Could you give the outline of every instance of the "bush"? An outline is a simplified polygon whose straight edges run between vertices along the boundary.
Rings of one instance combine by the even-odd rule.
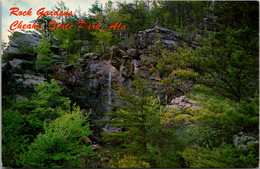
[[[3,166],[8,167],[20,167],[17,163],[17,158],[19,154],[28,144],[30,136],[26,126],[26,120],[25,118],[19,111],[10,109],[3,109],[2,114],[2,158]]]
[[[91,134],[89,126],[86,122],[86,118],[83,117],[82,111],[78,108],[74,107],[72,111],[67,111],[59,110],[60,117],[50,123],[49,125],[45,124],[44,129],[45,133],[38,135],[33,143],[29,147],[27,152],[21,154],[20,159],[23,167],[29,168],[36,167],[58,168],[85,167],[83,162],[81,162],[81,158],[86,158],[88,153],[92,152],[91,146],[86,144],[83,139]]]
[[[258,157],[256,152],[254,152],[252,147],[250,145],[247,149],[242,149],[236,148],[231,145],[223,143],[219,148],[212,148],[214,149],[207,148],[203,148],[196,146],[192,148],[188,147],[185,150],[182,154],[188,166],[192,168],[254,168],[258,166],[259,157]]]
[[[50,84],[47,82],[37,85],[32,100],[10,100],[10,98],[3,96],[2,125],[3,137],[2,144],[3,142],[3,165],[6,167],[20,167],[25,166],[29,167],[34,166],[43,167],[65,165],[65,155],[67,160],[73,158],[77,159],[71,165],[79,166],[80,157],[79,153],[87,152],[91,152],[89,146],[83,143],[82,139],[91,133],[85,118],[82,117],[82,112],[77,107],[71,108],[69,99],[65,97],[61,96],[61,89],[55,80],[51,80]],[[48,160],[46,153],[51,153],[56,154],[51,150],[57,148],[57,152],[62,151],[67,154],[59,156],[59,153],[50,157],[50,161],[54,160],[50,165],[48,162],[42,163],[40,161],[44,159]],[[56,158],[60,158],[61,159],[55,161]]]
[[[124,155],[121,159],[119,155],[115,155],[114,161],[111,161],[109,165],[107,166],[110,168],[150,168],[150,167],[149,163],[146,162],[142,160],[135,156],[129,155]]]

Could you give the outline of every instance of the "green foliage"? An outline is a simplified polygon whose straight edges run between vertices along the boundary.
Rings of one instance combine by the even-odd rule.
[[[141,160],[134,156],[130,155],[124,155],[121,159],[119,155],[115,155],[115,157],[114,161],[110,162],[109,166],[107,167],[112,168],[150,168],[150,167],[149,163],[146,162]]]
[[[170,128],[163,127],[160,131],[160,133],[157,133],[153,135],[153,139],[147,144],[147,150],[148,148],[150,155],[151,153],[150,162],[151,160],[151,165],[155,167],[166,168],[166,167],[171,168],[178,168],[185,167],[184,161],[180,153],[184,149],[185,145],[182,141],[179,140],[179,137],[177,132]],[[160,122],[164,124],[166,123]]]
[[[122,3],[118,3],[118,7],[117,16],[118,21],[124,23],[126,26],[127,24],[127,33],[130,34],[130,35],[135,33],[140,30],[144,30],[150,28],[151,28],[154,23],[151,23],[151,19],[150,17],[151,13],[148,9],[147,3],[143,1],[137,1],[134,3],[128,3],[124,2]]]
[[[45,57],[50,56],[54,53],[52,53],[50,47],[51,49],[51,45],[49,41],[46,37],[43,37],[38,46],[36,49],[36,53],[40,56],[38,57]]]
[[[194,50],[188,47],[184,48],[178,48],[178,53],[165,53],[161,59],[157,59],[157,64],[150,71],[158,71],[161,75],[168,74],[170,70],[173,70],[169,76],[161,82],[163,84],[168,85],[172,83],[175,84],[183,84],[183,82],[190,82],[201,85],[204,85],[225,97],[238,101],[249,97],[253,97],[254,93],[258,91],[258,54],[253,50],[258,45],[255,40],[251,40],[252,50],[247,50],[248,48],[240,44],[240,39],[243,34],[250,30],[234,30],[228,29],[223,32],[217,32],[210,34],[208,38],[202,39],[201,40],[203,47],[198,47]],[[200,90],[204,88],[200,88]]]
[[[117,99],[122,100],[123,106],[118,105],[112,106],[117,108],[117,111],[106,113],[112,118],[109,122],[112,126],[122,128],[126,130],[125,132],[105,133],[105,140],[109,141],[116,140],[123,140],[122,145],[128,151],[138,153],[142,153],[147,152],[146,145],[152,135],[151,132],[158,132],[160,125],[160,117],[161,109],[158,100],[154,99],[153,92],[148,90],[149,84],[143,79],[138,79],[133,82],[132,88],[123,88],[118,94]]]
[[[203,47],[198,47],[195,51],[188,54],[184,54],[191,60],[191,65],[202,77],[198,83],[203,84],[213,89],[224,96],[238,101],[246,97],[252,97],[258,89],[258,57],[255,52],[249,50],[236,43],[239,43],[238,37],[234,36],[234,30],[226,30],[225,32],[215,33],[208,38],[203,41]]]
[[[80,54],[71,54],[67,56],[68,60],[64,63],[68,65],[69,64],[73,64],[74,66],[78,64],[80,65],[78,61],[80,57]]]
[[[133,85],[132,88],[127,88],[123,87],[115,98],[121,101],[121,105],[110,105],[117,110],[105,113],[112,118],[109,122],[110,126],[121,128],[123,131],[108,133],[103,133],[104,140],[115,146],[119,145],[121,149],[116,152],[120,151],[149,163],[151,167],[180,167],[184,164],[178,152],[183,149],[183,145],[177,140],[173,130],[164,129],[161,119],[166,110],[160,104],[158,100],[154,98],[156,92],[151,90],[152,85],[145,80],[139,77],[133,81]],[[115,163],[112,163],[114,167],[120,167],[120,165],[129,166],[126,159],[124,158]]]
[[[17,165],[17,156],[28,144],[30,131],[28,131],[28,129],[26,119],[19,111],[12,109],[12,105],[16,103],[15,102],[10,100],[10,99],[4,97],[2,100],[3,100],[4,104],[4,106],[2,110],[2,161],[5,167],[19,167],[19,165]]]
[[[253,1],[244,2],[240,1],[242,2],[227,3],[229,2],[219,2],[215,3],[214,8],[212,12],[217,16],[221,16],[216,19],[216,23],[221,26],[228,27],[234,29],[244,29],[245,27],[252,28],[252,31],[257,32],[258,32],[258,15],[259,17],[258,8],[258,3]],[[224,11],[228,15],[223,16]],[[247,35],[251,36],[251,33]],[[229,22],[232,20],[234,22]],[[250,39],[250,37],[247,38]]]
[[[191,65],[202,77],[200,83],[205,85],[213,89],[224,96],[232,99],[238,101],[248,97],[253,97],[254,93],[258,92],[258,61],[259,63],[258,54],[258,19],[256,18],[258,15],[258,8],[256,2],[239,2],[233,3],[221,2],[217,2],[212,12],[218,16],[219,16],[215,21],[221,29],[219,32],[214,32],[206,39],[202,40],[203,47],[200,47],[190,54],[189,58],[193,62]],[[221,15],[224,11],[229,14],[224,16]],[[240,18],[239,21],[235,19]]]
[[[103,52],[105,52],[105,48],[109,45],[112,38],[112,33],[105,30],[100,30],[96,32],[92,32],[91,34],[96,38],[94,39],[98,40],[102,47]]]
[[[47,29],[50,27],[49,22],[53,20],[52,19],[50,16],[44,15],[40,18],[38,18],[32,22],[36,22],[36,20],[38,24],[42,24],[43,28],[42,30],[36,30],[39,31],[43,36],[48,37],[49,35],[50,29]]]
[[[163,45],[161,41],[160,43],[161,35],[158,31],[158,29],[156,29],[156,33],[153,40],[154,40],[155,43],[153,44],[152,49],[149,49],[152,51],[149,51],[153,53],[157,56],[160,56],[162,51]]]
[[[32,44],[26,43],[20,43],[19,46],[18,51],[19,49],[19,53],[26,54],[24,53],[29,54],[33,54],[34,52],[34,46],[30,45]]]
[[[63,26],[67,24],[71,25],[71,29],[51,29],[48,33],[50,36],[53,43],[58,46],[66,50],[66,53],[67,55],[71,54],[71,51],[73,47],[73,41],[76,40],[80,40],[83,38],[79,35],[82,35],[82,31],[78,31],[77,29],[78,21],[80,21],[80,11],[78,17],[75,13],[71,16],[58,16],[55,24],[51,24],[56,26],[54,27],[57,27],[58,24],[62,24]],[[61,9],[59,10],[66,12],[70,12],[70,10],[65,4],[63,1],[57,2],[57,5],[55,6],[55,10]]]
[[[83,117],[83,113],[79,108],[75,106],[71,108],[69,99],[61,96],[61,90],[55,80],[51,80],[50,84],[46,82],[37,86],[32,100],[24,100],[10,101],[8,98],[4,97],[5,106],[3,109],[3,156],[6,156],[3,160],[3,166],[14,167],[21,167],[21,166],[29,168],[34,167],[84,167],[84,163],[82,162],[82,158],[86,158],[87,154],[92,152],[91,147],[82,140],[91,134],[88,123],[86,121],[87,117]]]
[[[59,113],[60,110],[69,110],[70,108],[70,101],[68,98],[61,96],[61,90],[62,90],[58,85],[57,80],[56,82],[53,78],[50,83],[46,82],[42,84],[40,84],[36,87],[34,96],[33,97],[34,99],[29,102],[31,107],[33,107],[31,111],[26,115],[27,120],[32,127],[38,132],[42,130],[44,122],[48,122],[60,116]]]
[[[245,104],[245,102],[238,104],[231,100],[220,97],[216,97],[208,96],[200,94],[201,95],[189,95],[194,98],[200,102],[200,108],[194,109],[187,109],[180,111],[170,111],[165,114],[164,121],[170,123],[180,123],[183,118],[193,123],[193,125],[189,125],[184,129],[185,133],[182,137],[185,140],[186,144],[197,144],[201,146],[208,147],[218,147],[223,141],[229,144],[233,142],[233,136],[241,131],[253,133],[257,133],[259,117],[258,113],[259,105],[255,103],[258,102],[258,96],[256,96],[254,100]]]
[[[9,40],[12,41],[16,38],[21,36],[21,33],[17,31],[13,31],[15,32],[9,32],[12,34],[8,36]]]
[[[134,38],[134,36],[133,35],[128,38],[121,41],[123,42],[131,46],[131,47],[134,46],[134,41],[135,43]]]
[[[78,108],[74,107],[72,111],[67,111],[61,110],[58,112],[61,116],[54,120],[50,123],[45,125],[44,130],[46,131],[42,134],[39,134],[34,141],[28,148],[29,150],[21,155],[20,158],[22,165],[27,168],[38,167],[56,168],[75,167],[84,167],[84,163],[82,163],[82,158],[87,158],[87,154],[92,152],[91,146],[86,144],[83,139],[91,134],[89,126],[86,122],[86,117],[83,117],[82,111]]]
[[[3,152],[4,156],[8,157],[13,156],[4,162],[4,166],[18,166],[17,160],[17,156],[22,150],[26,148],[27,144],[31,142],[35,138],[37,134],[43,130],[43,124],[45,119],[47,122],[49,117],[53,118],[57,116],[57,115],[50,116],[51,112],[51,108],[48,106],[52,106],[53,110],[55,110],[54,105],[57,99],[63,99],[57,94],[53,94],[56,92],[61,92],[54,89],[55,88],[57,89],[58,86],[44,85],[48,89],[47,94],[43,90],[43,84],[38,88],[36,88],[37,93],[34,94],[34,99],[30,100],[21,100],[13,101],[9,99],[4,99],[5,106],[3,108],[3,146],[5,150]],[[66,109],[70,106],[67,104]]]
[[[237,111],[239,113],[234,114],[233,117],[235,121],[236,125],[241,126],[241,130],[248,132],[252,132],[257,133],[256,128],[259,128],[259,94],[255,94],[254,98],[253,98],[250,100],[244,100],[239,103],[239,107]]]
[[[183,31],[186,30],[188,31],[184,33],[187,33],[191,31],[197,29],[195,28],[199,26],[199,24],[206,15],[207,14],[207,10],[206,9],[210,7],[213,3],[209,1],[208,2],[204,1],[205,2],[193,1],[188,2],[174,1],[161,1],[156,3],[158,3],[159,4],[155,4],[154,14],[158,19],[156,20],[161,20],[166,26],[167,27],[173,30],[179,30]],[[160,12],[164,12],[161,15]]]
[[[242,149],[236,148],[231,145],[226,144],[222,144],[220,147],[211,149],[209,148],[203,148],[196,146],[192,148],[188,147],[185,150],[182,154],[189,167],[194,168],[254,168],[258,166],[259,157],[255,153],[253,148],[249,146],[248,148],[244,149]]]
[[[254,93],[258,92],[258,37],[257,20],[253,14],[257,15],[256,3],[244,2],[229,3],[225,2],[217,2],[211,12],[217,14],[216,24],[220,27],[220,31],[216,32],[208,32],[207,37],[208,38],[200,39],[202,46],[195,49],[187,47],[177,49],[178,53],[163,53],[163,58],[157,58],[157,63],[149,70],[152,72],[157,71],[162,76],[169,76],[162,81],[162,85],[167,85],[170,91],[167,92],[176,92],[180,90],[184,94],[188,92],[183,86],[187,86],[191,87],[193,83],[197,84],[207,86],[207,93],[209,88],[225,97],[232,99],[238,102],[248,97],[253,97]],[[186,9],[190,5],[197,5],[203,8],[202,6],[207,7],[206,3],[202,2],[186,4],[186,8],[184,2],[162,2],[162,8],[169,9],[175,11],[171,9],[177,9],[176,13],[182,14],[177,10],[182,9]],[[225,10],[229,12],[233,12],[235,13],[226,17],[221,15]],[[242,20],[235,22],[236,18],[235,16],[240,16]],[[177,85],[171,87],[170,84]],[[180,71],[176,71],[176,69],[180,69]],[[251,4],[253,7],[249,8]]]
[[[152,55],[152,57],[155,61],[152,66],[149,70],[151,72],[155,72],[159,73],[161,77],[166,76],[160,83],[160,85],[164,85],[167,86],[167,91],[164,92],[171,94],[172,93],[176,94],[177,92],[183,94],[187,94],[185,93],[189,92],[189,88],[197,81],[198,77],[199,74],[193,70],[189,68],[190,64],[190,62],[188,58],[184,56],[184,52],[183,51],[187,52],[187,54],[191,52],[181,48],[178,48],[178,53],[174,53],[169,51],[162,51],[162,57],[157,57]]]
[[[182,124],[186,122],[192,123],[184,128],[184,126],[176,137],[181,140],[181,141],[185,147],[184,151],[179,149],[179,152],[184,159],[186,167],[199,168],[217,168],[256,167],[258,163],[258,150],[249,144],[245,149],[240,149],[233,147],[233,139],[234,135],[242,131],[249,133],[255,133],[257,136],[259,117],[258,113],[259,109],[258,100],[258,95],[256,95],[254,99],[246,102],[244,101],[238,104],[234,101],[218,96],[219,97],[215,97],[199,94],[201,95],[190,95],[188,96],[199,101],[197,109],[170,110],[162,116],[162,122],[168,124]]]
[[[46,37],[43,36],[43,37],[39,44],[35,50],[37,54],[37,61],[38,59],[37,68],[39,70],[44,70],[45,72],[45,77],[48,78],[48,70],[51,69],[55,60],[50,57],[53,55],[53,52],[51,52],[51,45],[49,41]]]

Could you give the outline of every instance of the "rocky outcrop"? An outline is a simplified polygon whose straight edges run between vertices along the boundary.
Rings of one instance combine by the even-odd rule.
[[[2,64],[2,79],[3,79],[2,83],[3,95],[14,95],[14,98],[16,98],[16,94],[22,96],[18,98],[21,98],[24,96],[26,97],[30,97],[33,93],[35,86],[47,80],[43,77],[36,74],[36,70],[33,62],[31,61],[20,59],[14,59],[6,63]]]
[[[83,58],[88,59],[98,59],[96,58],[100,57],[100,55],[96,53],[92,52],[94,53],[87,53],[83,55]]]
[[[129,45],[123,42],[119,42],[118,45],[119,49],[126,50],[127,50],[131,47]]]
[[[16,32],[12,35],[14,36],[10,42],[9,41],[8,47],[4,50],[3,57],[5,58],[12,59],[16,58],[17,59],[22,59],[33,60],[34,55],[35,57],[35,53],[32,48],[38,46],[39,42],[38,39],[42,37],[38,34],[34,32],[23,33],[21,32]]]
[[[181,97],[177,97],[171,100],[169,107],[169,108],[174,109],[196,109],[201,108],[195,104],[199,103],[196,100],[188,98],[189,97],[183,96],[179,96]]]
[[[152,29],[150,29],[143,31],[139,31],[138,34],[135,35],[135,40],[137,48],[142,49],[153,49],[155,44],[159,44],[160,43],[162,45],[161,48],[174,52],[176,52],[176,47],[179,46],[190,45],[188,46],[197,47],[198,45],[198,43],[190,40],[188,37],[183,36],[180,34],[176,32],[166,28],[162,26],[162,24],[158,21],[157,21]]]
[[[252,134],[243,132],[239,132],[239,133],[233,136],[233,143],[235,147],[241,148],[245,148],[249,145],[247,144],[251,144],[253,146],[257,146],[258,148],[259,142],[259,136],[256,136]]]
[[[57,79],[60,85],[63,89],[65,95],[70,97],[72,101],[77,102],[82,108],[87,110],[92,109],[93,114],[98,114],[107,111],[107,104],[109,97],[113,97],[115,93],[109,91],[109,87],[116,89],[122,86],[131,86],[131,82],[134,74],[139,73],[154,82],[159,82],[162,78],[156,73],[150,73],[148,67],[140,63],[140,60],[149,59],[149,52],[147,52],[148,48],[159,41],[163,43],[165,49],[173,51],[175,50],[175,45],[181,45],[190,44],[188,38],[184,37],[179,34],[164,27],[157,22],[153,29],[146,30],[136,35],[136,46],[131,46],[125,43],[121,42],[118,43],[118,47],[112,47],[106,55],[101,55],[93,52],[84,54],[79,60],[78,63],[66,65],[66,57],[59,54],[61,50],[57,46],[53,46],[52,50],[55,54],[51,58],[56,60],[54,64],[54,70],[48,70],[49,77]],[[33,84],[38,84],[46,80],[37,75],[35,67],[37,63],[34,62],[33,57],[34,53],[24,53],[17,50],[21,50],[21,42],[30,46],[36,46],[39,44],[38,39],[40,36],[34,33],[20,33],[9,43],[9,47],[4,52],[9,60],[2,66],[4,82],[3,84],[4,88],[10,88],[13,90],[6,90],[6,91],[22,95],[19,90],[24,91],[23,88],[28,88],[33,89]],[[160,38],[156,40],[158,32],[160,34]],[[163,93],[159,97],[164,98]],[[165,89],[160,86],[161,91]],[[109,99],[114,103],[117,101]]]
[[[149,67],[142,64],[140,60],[150,59],[150,54],[149,50],[153,49],[153,45],[160,42],[166,50],[175,51],[176,45],[181,46],[188,44],[192,44],[188,38],[184,37],[179,34],[164,27],[157,22],[153,28],[140,32],[136,35],[136,46],[131,46],[123,42],[119,42],[117,47],[115,46],[111,47],[107,53],[102,55],[94,52],[84,53],[77,63],[70,64],[66,64],[67,58],[62,54],[62,50],[56,46],[52,46],[51,50],[55,53],[51,58],[56,60],[53,66],[53,70],[48,69],[49,78],[55,78],[63,89],[64,95],[69,97],[74,102],[81,106],[85,113],[88,113],[91,109],[91,118],[96,119],[100,119],[103,117],[103,113],[109,110],[107,104],[108,103],[116,104],[117,100],[114,99],[115,93],[109,89],[111,88],[116,90],[122,86],[131,87],[134,74],[139,73],[153,82],[161,81],[162,79],[158,73],[153,73],[149,72]],[[2,66],[3,74],[3,84],[4,94],[8,93],[12,93],[17,96],[17,98],[29,97],[28,94],[33,92],[34,86],[47,80],[38,72],[44,74],[45,71],[40,71],[35,69],[37,63],[33,59],[34,53],[25,53],[18,51],[12,53],[11,51],[20,50],[21,46],[18,45],[22,42],[30,46],[37,46],[39,43],[37,39],[39,36],[35,34],[21,34],[14,38],[14,40],[10,41],[9,46],[4,52],[9,60]],[[156,86],[154,85],[151,90],[157,89],[161,91],[166,89],[162,86]],[[161,93],[160,97],[164,102],[165,98],[165,94]],[[160,34],[159,39],[156,35]]]
[[[64,94],[68,96],[74,101],[78,103],[82,107],[86,109],[92,109],[92,112],[97,115],[101,112],[107,112],[107,107],[109,88],[109,80],[111,84],[111,88],[116,89],[121,85],[128,86],[129,80],[131,81],[130,73],[134,71],[134,67],[132,65],[132,61],[123,59],[119,60],[115,57],[115,59],[113,56],[111,60],[105,59],[92,60],[90,59],[81,59],[80,61],[81,65],[73,68],[72,65],[65,66],[61,65],[55,65],[54,70],[54,78],[57,79],[64,90]],[[111,97],[115,96],[113,92],[111,92]],[[116,102],[112,97],[112,103]],[[108,75],[111,74],[111,76]]]

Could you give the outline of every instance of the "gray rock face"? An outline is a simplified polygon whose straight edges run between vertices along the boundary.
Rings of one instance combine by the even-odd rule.
[[[16,71],[21,71],[27,69],[34,69],[33,66],[34,66],[32,61],[22,60],[24,59],[14,59],[10,61],[9,62],[10,66],[11,64],[12,69],[14,69]]]
[[[70,97],[72,101],[76,102],[83,108],[87,110],[92,109],[92,115],[102,118],[102,113],[108,110],[107,104],[110,99],[113,104],[117,102],[113,97],[115,94],[113,91],[109,92],[109,87],[110,87],[116,90],[121,86],[131,87],[132,81],[132,74],[139,72],[145,75],[155,82],[161,80],[157,74],[149,74],[148,68],[144,67],[140,64],[138,60],[128,58],[124,59],[119,56],[115,52],[111,54],[113,58],[110,60],[102,58],[95,60],[81,58],[80,62],[85,66],[76,67],[73,69],[69,69],[60,65],[55,65],[54,78],[60,81],[60,83],[64,90],[64,94]]]
[[[66,60],[66,57],[64,56],[62,56],[54,54],[54,55],[51,56],[52,59],[61,60],[61,61]]]
[[[17,85],[21,84],[23,85],[19,87],[24,88],[29,88],[34,89],[35,85],[39,85],[39,84],[44,82],[45,81],[47,80],[43,77],[30,74],[15,74],[15,78],[14,76],[15,81],[17,84]]]
[[[148,48],[152,49],[155,43],[156,44],[160,43],[165,50],[170,50],[168,51],[176,52],[176,46],[180,46],[189,45],[195,47],[199,45],[195,42],[193,42],[188,38],[183,36],[176,32],[166,28],[161,25],[160,22],[156,22],[153,28],[143,31],[139,31],[138,34],[135,35],[135,40],[137,48],[142,49]]]
[[[141,50],[137,49],[131,49],[127,50],[127,55],[133,58],[134,59],[139,59],[139,57],[143,52]]]
[[[18,59],[17,58],[18,61],[11,62],[11,65],[9,62],[7,65],[9,69],[2,68],[2,75],[3,79],[2,83],[3,91],[3,95],[14,95],[15,100],[16,99],[27,98],[31,97],[34,91],[35,85],[38,85],[46,80],[45,78],[37,75],[32,74],[28,74],[28,72],[34,72],[34,70],[28,66],[29,67],[24,67],[22,62]]]
[[[53,55],[52,58],[57,60],[54,64],[53,76],[55,79],[60,81],[60,85],[64,88],[65,92],[71,99],[80,104],[84,108],[90,108],[99,112],[104,112],[107,108],[106,104],[108,99],[108,87],[110,86],[115,89],[121,86],[131,86],[132,76],[135,73],[139,73],[154,82],[158,82],[163,78],[158,74],[149,72],[147,67],[140,63],[140,59],[142,60],[150,58],[149,53],[145,49],[152,48],[154,44],[159,43],[164,44],[167,50],[175,50],[175,45],[183,45],[190,42],[188,39],[175,32],[163,27],[158,21],[154,27],[154,28],[139,32],[136,36],[136,46],[131,48],[128,44],[121,42],[118,43],[119,50],[114,47],[110,49],[112,55],[105,57],[93,52],[84,54],[82,58],[79,59],[80,66],[68,65],[64,67],[65,56],[57,55],[60,50],[58,47],[52,47],[52,51],[56,51],[56,55]],[[6,70],[4,76],[11,79],[15,82],[27,87],[33,84],[38,84],[45,80],[33,77],[28,75],[35,75],[34,62],[22,59],[16,57],[16,58],[5,64],[3,69]],[[38,35],[34,34],[22,34],[9,43],[10,48],[5,51],[6,53],[10,53],[10,50],[18,50],[20,42],[24,42],[36,47],[40,43],[37,41]],[[179,103],[178,106],[183,107],[190,107],[190,104]],[[160,35],[160,39],[157,38],[157,31]],[[19,54],[23,59],[24,54]],[[163,93],[159,97],[164,98]],[[164,88],[160,87],[163,92]],[[108,57],[112,58],[110,61]],[[112,91],[112,97],[114,94]]]
[[[11,59],[17,58],[18,59],[22,59],[33,60],[33,56],[36,54],[33,51],[33,47],[39,46],[38,45],[39,43],[38,38],[42,37],[39,34],[35,33],[18,33],[16,37],[11,41],[10,41],[6,50],[4,51],[3,56],[8,58]]]
[[[25,87],[29,86],[29,87],[33,86],[32,87],[36,85],[38,85],[44,81],[45,80],[28,79],[27,78],[24,82],[23,80],[23,85],[24,83]]]
[[[177,97],[171,100],[169,107],[169,108],[174,109],[188,109],[186,108],[197,109],[201,107],[197,106],[196,105],[197,101],[186,97],[187,96],[179,96],[181,97]]]
[[[118,45],[119,49],[125,50],[125,51],[131,47],[127,44],[123,42],[119,42]]]
[[[87,53],[83,55],[84,60],[85,59],[88,59],[96,57],[99,57],[100,55],[96,53],[92,52],[93,53]]]
[[[233,143],[235,147],[242,148],[246,148],[248,143],[251,143],[253,146],[259,144],[258,137],[254,135],[249,133],[239,132],[239,133],[233,136]]]
[[[67,67],[63,68],[59,65],[55,66],[54,75],[55,79],[60,81],[61,85],[64,89],[64,94],[70,97],[74,101],[78,103],[82,107],[86,109],[92,109],[93,114],[100,112],[105,112],[107,109],[108,92],[109,74],[111,70],[111,84],[114,89],[118,80],[119,75],[119,71],[113,66],[111,64],[108,60],[92,60],[85,67],[81,67],[72,69],[68,69]]]
[[[36,75],[35,61],[31,60],[33,58],[26,58],[27,54],[21,53],[17,54],[19,55],[11,55],[19,58],[13,58],[8,56],[10,60],[6,63],[2,64],[2,79],[3,95],[10,95],[14,97],[14,99],[29,98],[31,97],[34,91],[35,85],[37,85],[45,81],[46,81],[46,79],[40,76]],[[38,45],[37,41],[37,37],[32,34],[21,34],[21,36],[14,38],[15,39],[8,44],[13,45],[11,49],[20,48],[19,43],[23,41],[30,43],[32,45]],[[10,49],[6,49],[7,53],[10,52]]]

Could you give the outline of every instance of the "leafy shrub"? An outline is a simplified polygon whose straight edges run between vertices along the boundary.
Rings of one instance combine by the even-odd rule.
[[[2,161],[4,166],[7,167],[20,167],[17,163],[17,158],[19,154],[28,144],[30,136],[28,136],[29,134],[25,118],[19,111],[10,109],[3,109],[2,112]]]
[[[6,167],[21,167],[22,162],[18,158],[23,151],[27,151],[27,147],[36,137],[39,133],[43,133],[47,129],[51,131],[47,126],[54,120],[64,114],[64,112],[70,112],[71,108],[69,99],[65,97],[61,96],[61,89],[58,84],[54,79],[50,83],[46,82],[36,86],[35,91],[31,100],[26,99],[14,101],[7,97],[3,95],[3,102],[2,117],[3,117],[2,121],[3,141],[2,139],[3,147],[3,165]],[[74,123],[68,123],[72,128]],[[74,112],[80,111],[74,108]],[[71,119],[73,118],[77,119],[71,114]],[[66,117],[69,119],[70,117],[64,116],[62,119]],[[58,133],[54,133],[59,137]],[[41,137],[48,137],[46,136],[38,136]],[[70,128],[67,125],[66,128]],[[74,130],[73,132],[77,134]]]
[[[86,125],[86,119],[83,115],[82,111],[78,108],[74,107],[72,111],[59,110],[60,117],[53,121],[49,124],[45,124],[44,128],[45,132],[43,134],[39,134],[34,141],[28,148],[29,150],[21,155],[20,158],[22,165],[27,168],[37,167],[58,168],[84,167],[84,163],[81,163],[81,158],[86,158],[88,153],[92,152],[91,146],[86,144],[83,139],[91,134],[88,123]]]
[[[50,122],[50,121],[55,119],[60,116],[59,113],[60,110],[69,110],[70,108],[70,101],[68,98],[61,96],[61,90],[62,90],[58,85],[57,80],[56,82],[53,78],[50,83],[46,82],[38,85],[35,90],[35,95],[34,93],[33,98],[29,103],[29,104],[32,108],[32,110],[28,112],[27,117],[26,115],[27,120],[32,127],[38,132],[42,131],[43,126],[44,122]],[[24,101],[27,102],[29,101]]]
[[[124,155],[121,159],[119,155],[116,155],[114,159],[114,161],[110,162],[109,166],[107,167],[112,168],[150,168],[150,167],[149,163],[146,162],[142,160],[135,156],[129,155]]]
[[[180,141],[179,138],[178,133],[172,129],[167,128],[163,128],[159,133],[155,133],[152,140],[147,144],[147,148],[150,155],[147,160],[150,164],[152,167],[173,168],[178,168],[185,167],[185,164],[180,152],[183,151],[185,145],[184,142]]]
[[[192,168],[254,168],[258,166],[258,164],[259,158],[257,154],[251,146],[245,149],[236,148],[231,145],[223,143],[220,147],[216,148],[215,146],[213,149],[207,148],[200,148],[202,147],[194,146],[193,148],[187,147],[182,154],[188,166]]]

